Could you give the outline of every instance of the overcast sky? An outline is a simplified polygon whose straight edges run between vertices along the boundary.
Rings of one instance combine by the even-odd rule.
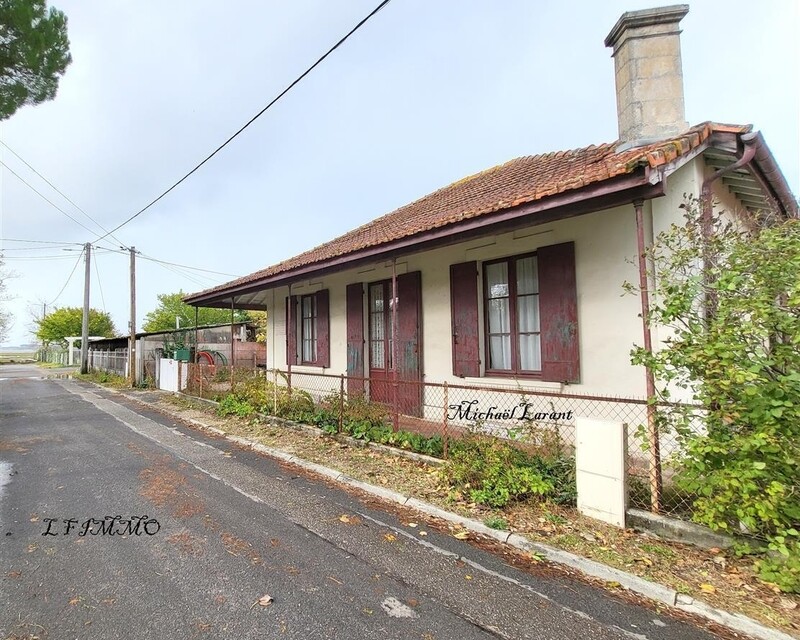
[[[657,5],[653,0],[562,1],[506,0],[394,0],[248,130],[170,195],[100,245],[134,245],[147,257],[241,276],[299,253],[460,178],[516,157],[613,141],[617,136],[613,62],[602,41],[622,12]],[[67,13],[73,58],[54,101],[21,111],[0,125],[0,138],[108,230],[156,197],[251,117],[376,5],[378,0],[265,2],[60,0],[54,5]],[[798,194],[798,59],[798,3],[794,0],[696,0],[681,25],[687,121],[750,123],[762,131],[794,193]],[[17,277],[8,282],[16,321],[8,345],[30,340],[29,307],[82,305],[83,264],[57,298],[78,258],[78,252],[8,241],[14,239],[83,243],[103,233],[2,146],[0,158],[46,196],[98,234],[92,235],[45,202],[0,166],[1,249]],[[138,322],[156,306],[156,294],[204,289],[231,278],[139,260],[137,276]],[[100,250],[92,271],[91,306],[111,313],[119,333],[128,330],[128,256]]]

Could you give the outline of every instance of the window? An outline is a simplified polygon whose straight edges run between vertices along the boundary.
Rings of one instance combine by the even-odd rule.
[[[531,373],[540,372],[542,367],[541,352],[541,336],[539,314],[538,264],[536,255],[528,255],[484,264],[484,280],[485,284],[484,305],[486,317],[487,370],[512,373]]]
[[[301,363],[315,364],[317,360],[317,304],[316,295],[306,295],[300,297],[301,313]]]
[[[325,289],[312,294],[286,297],[287,324],[286,345],[287,364],[293,365],[300,364],[324,367],[330,366],[329,342],[329,291]]]
[[[580,345],[578,337],[578,316],[575,247],[573,242],[537,247],[536,252],[485,262],[481,271],[476,261],[450,265],[451,320],[453,363],[453,374],[460,377],[497,376],[531,377],[550,382],[576,383],[580,381]],[[479,321],[479,301],[483,298],[484,322]]]

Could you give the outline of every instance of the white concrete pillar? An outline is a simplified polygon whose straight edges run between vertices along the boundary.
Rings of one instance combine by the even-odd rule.
[[[627,463],[626,424],[619,422],[576,417],[576,464],[577,504],[579,512],[590,517],[624,528],[627,503],[627,486],[626,479]]]

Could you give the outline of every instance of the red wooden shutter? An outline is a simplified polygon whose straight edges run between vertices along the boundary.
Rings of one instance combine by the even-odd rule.
[[[347,284],[346,291],[346,320],[347,342],[347,394],[364,394],[364,333],[363,310],[363,287],[362,283]]]
[[[330,333],[329,310],[329,290],[325,289],[316,293],[317,317],[317,365],[323,367],[330,367]]]
[[[286,359],[287,365],[296,365],[298,360],[297,347],[297,296],[286,296]]]
[[[405,381],[420,381],[422,377],[422,355],[421,322],[422,305],[421,272],[416,271],[397,276],[397,294],[398,298],[397,317],[396,345],[397,359],[396,365],[398,378]],[[421,415],[422,401],[422,384],[401,384],[398,390],[399,409],[403,414],[417,416]]]
[[[468,376],[475,377],[480,376],[478,302],[477,261],[450,265],[450,277],[452,332],[453,374],[462,377]]]
[[[538,249],[539,298],[541,325],[542,379],[547,381],[576,383],[580,381],[577,300],[574,242],[543,247]]]

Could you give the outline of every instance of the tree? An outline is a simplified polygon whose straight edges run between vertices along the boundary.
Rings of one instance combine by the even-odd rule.
[[[176,293],[164,294],[157,295],[158,307],[146,314],[143,326],[144,331],[151,332],[172,330],[176,328],[176,318],[179,320],[181,327],[193,327],[195,323],[195,308],[183,302],[185,294],[182,290]],[[231,319],[230,309],[198,308],[198,326],[230,323]],[[235,310],[234,315],[234,322],[244,322],[250,320],[250,315],[245,311]]]
[[[1,344],[7,337],[12,324],[12,318],[10,312],[6,311],[0,306],[0,342]],[[4,269],[3,264],[2,255],[0,255],[0,305],[7,300],[9,299],[6,293],[6,280],[12,275]]]
[[[47,9],[45,0],[0,0],[0,120],[7,119],[21,107],[27,105],[34,105],[55,98],[60,78],[71,61],[67,31],[67,19],[64,13],[53,8]]]
[[[63,343],[66,336],[80,336],[82,332],[82,320],[83,310],[79,307],[65,307],[57,309],[36,321],[37,326],[36,337],[46,343],[56,342]],[[89,315],[89,336],[115,337],[116,333],[110,314],[90,308]]]
[[[661,398],[669,398],[669,388],[689,389],[702,406],[702,428],[697,427],[697,414],[684,407],[661,408],[661,428],[673,428],[681,446],[676,475],[678,486],[694,495],[693,519],[716,529],[736,533],[742,528],[768,541],[773,553],[757,561],[760,576],[787,591],[800,592],[800,430],[800,219],[747,215],[748,228],[740,227],[721,216],[712,215],[710,235],[705,230],[698,201],[686,203],[686,224],[659,234],[650,253],[657,277],[649,323],[670,328],[671,336],[655,354],[638,347],[632,353],[634,363],[649,366],[658,378]]]

